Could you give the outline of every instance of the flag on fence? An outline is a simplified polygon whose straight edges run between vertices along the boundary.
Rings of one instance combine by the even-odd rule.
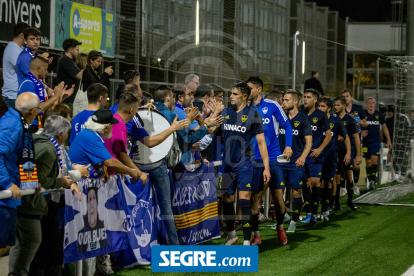
[[[129,243],[127,248],[115,254],[116,265],[126,268],[138,265],[147,265],[151,264],[151,245],[165,244],[165,239],[166,233],[162,221],[159,208],[151,188],[150,179],[144,186],[140,180],[133,184],[130,177],[126,176],[124,181],[119,180],[119,188],[121,192],[126,216]]]
[[[126,225],[126,217],[122,202],[122,195],[119,190],[117,180],[118,176],[111,176],[110,180],[106,182],[102,179],[83,179],[77,183],[82,193],[82,201],[79,201],[77,195],[72,195],[71,191],[67,189],[65,192],[65,202],[66,200],[65,213],[64,258],[64,263],[69,263],[88,258],[99,256],[124,249],[126,248],[128,243]]]
[[[175,222],[179,239],[182,244],[191,245],[203,242],[220,237],[220,231],[218,218],[217,199],[217,189],[215,183],[215,176],[213,162],[208,166],[204,161],[202,165],[194,171],[190,171],[186,170],[178,181],[174,181],[171,177],[172,193],[172,204]]]

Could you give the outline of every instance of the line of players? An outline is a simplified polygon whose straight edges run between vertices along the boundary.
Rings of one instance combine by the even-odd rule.
[[[234,194],[237,189],[242,218],[244,245],[261,245],[261,240],[258,225],[258,205],[268,185],[275,203],[278,239],[280,244],[285,245],[288,241],[283,226],[283,221],[286,211],[283,195],[286,187],[291,188],[293,193],[293,215],[287,232],[294,233],[302,208],[307,217],[299,222],[317,225],[317,212],[321,202],[321,219],[327,221],[330,211],[341,209],[339,201],[339,186],[345,178],[348,197],[347,205],[353,212],[358,210],[352,201],[362,159],[362,150],[367,162],[367,174],[370,181],[375,181],[380,143],[380,125],[390,142],[384,119],[375,108],[375,99],[367,98],[367,116],[360,106],[352,103],[352,91],[344,90],[341,96],[334,99],[327,97],[319,98],[319,92],[313,89],[307,89],[303,94],[297,90],[287,90],[283,95],[282,106],[278,102],[262,98],[263,82],[258,76],[249,78],[246,82],[237,83],[232,87],[230,99],[232,106],[221,112],[225,119],[221,128],[221,134],[223,141],[223,172],[220,189],[224,190],[223,201],[223,214],[226,221],[228,233],[224,245],[231,245],[238,241],[235,228]],[[361,152],[361,126],[365,133]],[[303,98],[303,108],[299,108]],[[284,157],[285,162],[278,162]]]

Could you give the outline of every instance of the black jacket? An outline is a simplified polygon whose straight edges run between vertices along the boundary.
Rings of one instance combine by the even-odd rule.
[[[98,76],[92,68],[88,65],[87,65],[83,73],[82,80],[83,87],[83,91],[86,91],[91,84],[96,83],[100,83],[107,87],[108,87],[109,83],[109,76],[108,74],[104,72],[101,77]]]
[[[323,96],[325,95],[324,91],[321,84],[319,80],[313,77],[305,81],[304,90],[305,92],[306,90],[307,89],[312,88],[320,92],[320,95]]]

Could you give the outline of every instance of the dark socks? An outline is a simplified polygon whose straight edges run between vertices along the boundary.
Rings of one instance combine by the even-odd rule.
[[[371,175],[372,181],[376,182],[376,176],[378,169],[378,165],[372,165],[371,168]]]
[[[311,213],[311,209],[312,193],[310,187],[305,186],[303,190],[304,206],[304,211],[307,213]]]
[[[303,203],[302,198],[293,198],[293,204],[292,209],[293,207],[292,221],[297,222],[299,219],[300,212],[302,208]]]
[[[335,207],[339,208],[340,206],[340,187],[341,189],[340,185],[337,185],[337,188],[335,196]]]
[[[283,214],[277,213],[276,214],[277,226],[283,225],[284,213]]]
[[[366,167],[366,172],[368,180],[369,181],[373,180],[372,179],[371,173],[372,169],[371,165],[370,167]]]
[[[231,203],[225,202],[223,202],[223,211],[224,219],[225,219],[227,223],[226,224],[228,232],[235,230],[235,215],[234,206],[234,202],[229,202]]]
[[[255,214],[250,217],[252,217],[251,222],[251,227],[252,231],[258,231],[259,229],[259,223],[258,218],[259,214]]]
[[[318,210],[320,198],[320,187],[315,187],[317,186],[313,187],[312,188],[312,206],[311,211],[313,215],[316,215]]]
[[[333,189],[326,187],[324,187],[323,190],[321,205],[322,205],[322,212],[326,212],[328,209],[328,208],[330,201],[332,191],[331,190]]]
[[[242,214],[242,221],[243,231],[244,241],[250,241],[251,237],[251,224],[250,226],[251,220],[251,207],[250,200],[244,199],[240,199],[240,207]]]
[[[353,173],[354,183],[358,183],[359,181],[360,169],[356,169],[358,170],[354,170]]]
[[[354,183],[352,182],[347,182],[346,186],[348,195],[348,203],[350,203],[350,202],[352,203],[353,196],[354,194],[354,189],[353,191],[354,185]]]

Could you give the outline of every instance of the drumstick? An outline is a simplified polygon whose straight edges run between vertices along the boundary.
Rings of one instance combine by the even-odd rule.
[[[151,108],[152,105],[154,101],[152,98],[150,101],[150,105],[148,107],[148,111],[147,115],[149,115]]]

